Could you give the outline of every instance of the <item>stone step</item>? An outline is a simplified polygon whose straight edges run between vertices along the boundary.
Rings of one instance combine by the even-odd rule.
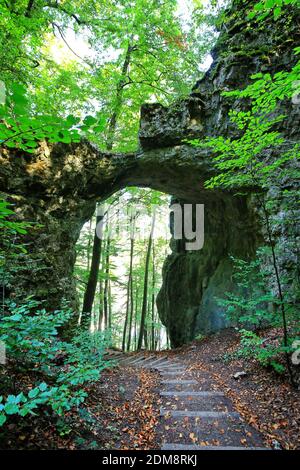
[[[171,368],[184,367],[186,366],[184,366],[178,362],[179,363],[174,362],[170,362],[160,365],[156,366],[162,369],[170,367]]]
[[[208,411],[197,411],[173,410],[169,410],[162,408],[160,410],[160,415],[163,416],[175,417],[190,418],[197,417],[205,419],[217,419],[236,418],[240,418],[240,417],[239,413],[235,412],[230,412]]]
[[[161,364],[167,363],[168,359],[166,357],[162,357],[148,364],[147,365],[148,368],[152,368],[152,367],[161,363],[163,363]]]
[[[128,356],[121,360],[120,363],[125,364],[131,362],[136,361],[140,359],[141,359],[142,355],[132,355]]]
[[[152,356],[145,357],[138,361],[134,363],[134,365],[139,366],[145,367],[144,366],[154,360],[152,359],[156,357],[152,355]]]
[[[103,356],[105,360],[107,357],[112,358],[120,359],[121,357],[126,358],[126,355],[123,353],[105,353]]]
[[[120,358],[116,356],[110,356],[106,355],[103,359],[105,361],[117,361],[119,363],[121,362]]]
[[[211,388],[204,386],[199,388],[199,384],[191,384],[187,383],[179,384],[169,384],[161,383],[159,388],[158,389],[159,391],[174,392],[179,392],[183,391],[190,392],[204,391],[211,390]],[[165,376],[161,377],[165,379]],[[169,376],[167,377],[172,377],[173,379],[173,376]]]
[[[172,371],[168,370],[163,370],[159,372],[161,373],[160,374],[164,376],[166,376],[173,375],[171,376],[177,375],[182,376],[183,373],[187,371],[185,370],[170,370]]]
[[[271,450],[270,448],[258,447],[252,447],[224,446],[199,446],[191,444],[186,444],[168,443],[164,443],[162,447],[161,446],[161,450],[193,450],[191,451],[198,450],[218,450],[222,451],[227,450],[231,451],[234,450],[240,451],[238,450],[261,450],[259,451],[267,450]]]
[[[224,397],[224,393],[223,392],[215,391],[190,391],[192,392],[186,391],[161,391],[160,394],[161,396],[182,397]]]
[[[176,411],[176,410],[181,411],[190,412],[194,411],[211,412],[234,412],[236,411],[233,407],[231,402],[227,397],[215,395],[208,396],[204,395],[199,395],[193,396],[189,393],[183,396],[169,395],[170,396],[161,395],[161,408]]]
[[[129,364],[134,365],[139,364],[137,363],[143,362],[147,359],[146,358],[145,356],[141,356],[129,362]]]
[[[164,415],[161,419],[160,427],[162,435],[163,442],[197,446],[207,446],[256,447],[265,447],[261,433],[246,423],[238,416],[238,418],[234,417],[230,414],[226,413],[224,419],[224,414],[217,413],[218,418],[215,418],[216,414],[209,413],[210,419],[203,419],[203,413],[200,417],[198,411],[197,416],[188,417],[185,411],[182,416],[176,417],[168,415]]]
[[[164,380],[160,382],[163,384],[168,385],[174,384],[175,385],[195,385],[199,383],[195,380]]]

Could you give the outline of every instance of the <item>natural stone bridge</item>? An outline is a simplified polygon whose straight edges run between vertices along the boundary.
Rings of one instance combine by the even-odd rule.
[[[296,17],[287,30],[284,15],[272,29],[266,20],[264,26],[247,33],[245,13],[232,8],[232,19],[221,33],[213,53],[214,61],[212,67],[193,89],[191,96],[167,109],[159,105],[146,105],[141,109],[140,150],[130,154],[102,153],[90,143],[48,145],[43,141],[35,155],[3,149],[0,156],[0,191],[14,203],[20,218],[42,224],[42,228],[37,226],[27,235],[28,250],[36,268],[32,270],[25,264],[18,273],[14,283],[15,294],[31,294],[47,300],[51,308],[57,307],[63,297],[75,302],[75,288],[72,276],[75,259],[75,245],[84,223],[92,217],[97,202],[128,186],[149,187],[172,195],[182,202],[205,203],[205,243],[202,251],[186,253],[180,242],[172,242],[173,252],[166,261],[164,269],[164,280],[158,303],[160,317],[169,330],[172,344],[178,345],[192,338],[197,334],[222,328],[225,324],[221,309],[214,298],[233,287],[231,278],[232,268],[229,256],[251,257],[261,240],[260,227],[255,210],[249,202],[249,197],[239,197],[229,193],[204,189],[204,183],[214,172],[208,150],[198,149],[183,143],[185,138],[218,135],[235,135],[236,131],[228,119],[228,110],[236,104],[221,95],[224,89],[245,88],[251,74],[261,70],[271,73],[293,65],[294,61],[288,38],[292,36],[299,41]],[[284,105],[289,114],[282,130],[287,135],[298,133],[299,111],[290,105]],[[272,52],[266,60],[262,45]],[[238,49],[240,44],[247,44],[247,49],[242,52]]]

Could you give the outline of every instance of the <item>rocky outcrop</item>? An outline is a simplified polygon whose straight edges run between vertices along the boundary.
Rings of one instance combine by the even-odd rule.
[[[204,188],[204,182],[215,173],[208,150],[194,148],[182,142],[185,138],[221,135],[235,135],[237,131],[229,121],[228,112],[231,107],[246,107],[247,103],[235,102],[221,95],[223,90],[245,87],[250,80],[250,75],[258,71],[273,72],[292,66],[295,61],[291,46],[299,44],[298,12],[291,11],[275,23],[271,18],[255,27],[247,22],[246,13],[253,1],[234,1],[213,53],[214,62],[211,68],[195,86],[190,97],[167,108],[157,104],[145,105],[141,110],[140,149],[135,153],[122,155],[101,152],[89,143],[48,145],[43,142],[35,154],[2,149],[0,157],[0,192],[14,204],[20,219],[31,220],[37,224],[26,236],[27,248],[31,255],[30,265],[21,266],[11,286],[12,294],[17,297],[32,294],[46,300],[51,308],[57,307],[64,297],[76,304],[72,274],[75,258],[75,244],[83,224],[92,216],[97,201],[104,199],[125,186],[139,186],[148,187],[174,195],[180,202],[205,203],[205,243],[202,251],[187,253],[182,243],[172,241],[173,252],[167,259],[164,268],[164,282],[158,301],[159,313],[170,334],[172,344],[176,346],[191,339],[201,332],[213,331],[227,325],[222,312],[215,299],[233,286],[231,277],[232,271],[230,256],[251,257],[261,240],[261,229],[250,196],[237,196],[228,192],[210,191]],[[281,131],[291,139],[299,138],[299,108],[284,102],[281,109],[289,115]]]
[[[200,333],[206,333],[218,331],[228,325],[223,310],[218,304],[217,298],[223,298],[225,291],[234,291],[235,287],[232,277],[232,256],[250,260],[254,255],[257,247],[262,241],[259,221],[256,217],[247,198],[223,194],[221,198],[211,194],[207,199],[202,199],[205,205],[205,220],[204,229],[205,237],[203,249],[199,251],[185,251],[185,243],[173,240],[171,244],[172,252],[165,261],[163,272],[163,285],[157,299],[158,307],[161,319],[168,329],[173,346],[178,346],[191,340]]]
[[[239,198],[224,194],[220,197],[213,193],[202,195],[198,202],[205,203],[205,241],[203,249],[197,252],[185,252],[184,243],[171,243],[172,253],[165,262],[163,273],[163,285],[157,300],[160,316],[169,331],[172,345],[178,346],[192,339],[199,334],[207,334],[228,326],[223,310],[216,300],[223,297],[226,291],[234,291],[236,287],[232,279],[232,267],[231,256],[247,259],[251,258],[259,245],[263,243],[264,231],[250,194]],[[212,66],[202,79],[197,82],[190,97],[201,104],[199,137],[206,136],[234,136],[239,134],[228,118],[229,108],[246,109],[248,104],[223,97],[221,91],[244,88],[251,80],[251,75],[260,71],[272,74],[281,70],[288,70],[294,65],[296,60],[291,46],[299,45],[300,39],[298,24],[299,14],[293,10],[276,22],[270,19],[259,24],[255,28],[247,22],[246,13],[249,6],[253,5],[252,1],[245,2],[235,1],[231,10],[227,12],[228,21],[222,29],[216,46],[212,52],[214,60]],[[279,112],[288,115],[279,129],[287,139],[293,142],[300,139],[300,110],[298,105],[282,102]],[[280,263],[283,270],[289,269],[288,274],[294,280],[296,275],[290,271],[295,268],[296,263],[295,256],[286,249]],[[159,129],[161,118],[161,111],[155,119],[153,109],[149,118],[153,134],[157,134],[153,125],[156,122]],[[274,233],[282,247],[287,245],[285,229],[280,233]],[[296,187],[296,182],[283,181],[282,188]],[[174,124],[171,125],[170,138],[174,142]],[[142,123],[143,144],[147,127]],[[282,214],[287,220],[294,215]],[[182,136],[185,132],[179,131],[177,135]],[[187,109],[185,116],[190,115]]]
[[[205,105],[200,96],[196,94],[184,100],[179,100],[167,108],[158,103],[144,104],[141,109],[141,114],[139,134],[139,139],[142,149],[148,149],[159,148],[179,145],[185,139],[199,138],[202,134],[204,126],[204,107]]]

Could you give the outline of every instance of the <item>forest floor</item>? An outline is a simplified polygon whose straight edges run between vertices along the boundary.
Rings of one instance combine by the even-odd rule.
[[[157,371],[132,366],[120,365],[113,368],[104,370],[100,380],[87,389],[88,397],[84,407],[80,412],[70,412],[63,418],[55,418],[47,410],[38,416],[12,420],[0,434],[0,449],[7,449],[145,449],[159,449],[166,434],[170,433],[170,426],[160,416],[160,409],[163,401],[160,395],[160,377]],[[221,390],[231,402],[236,410],[242,417],[246,425],[258,432],[266,446],[287,449],[300,449],[300,392],[293,390],[285,379],[270,369],[263,368],[254,360],[232,358],[228,361],[228,353],[233,353],[239,346],[239,335],[233,330],[226,330],[221,333],[190,344],[176,350],[159,353],[170,360],[179,361],[186,366],[189,376],[197,381],[201,391],[201,385],[206,386],[208,381],[212,383],[213,389]],[[238,380],[234,379],[233,374],[244,370],[247,374]],[[191,442],[194,442],[194,435],[190,432]]]

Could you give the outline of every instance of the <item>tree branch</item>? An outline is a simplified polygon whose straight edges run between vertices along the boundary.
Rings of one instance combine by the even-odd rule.
[[[34,0],[29,0],[28,3],[25,13],[25,17],[30,17],[31,12],[34,6]]]
[[[55,9],[63,13],[64,13],[74,19],[77,24],[81,26],[83,25],[88,26],[93,24],[97,24],[100,22],[105,21],[109,21],[112,19],[108,18],[100,18],[96,21],[92,20],[90,21],[82,20],[78,15],[73,12],[69,11],[57,2],[53,3],[54,2],[49,2],[42,8],[48,8]]]
[[[91,66],[91,65],[88,61],[77,54],[71,47],[66,40],[63,32],[61,28],[57,23],[53,22],[52,25],[57,28],[58,31],[63,41],[70,51],[77,57],[82,61],[88,65],[90,68]]]

